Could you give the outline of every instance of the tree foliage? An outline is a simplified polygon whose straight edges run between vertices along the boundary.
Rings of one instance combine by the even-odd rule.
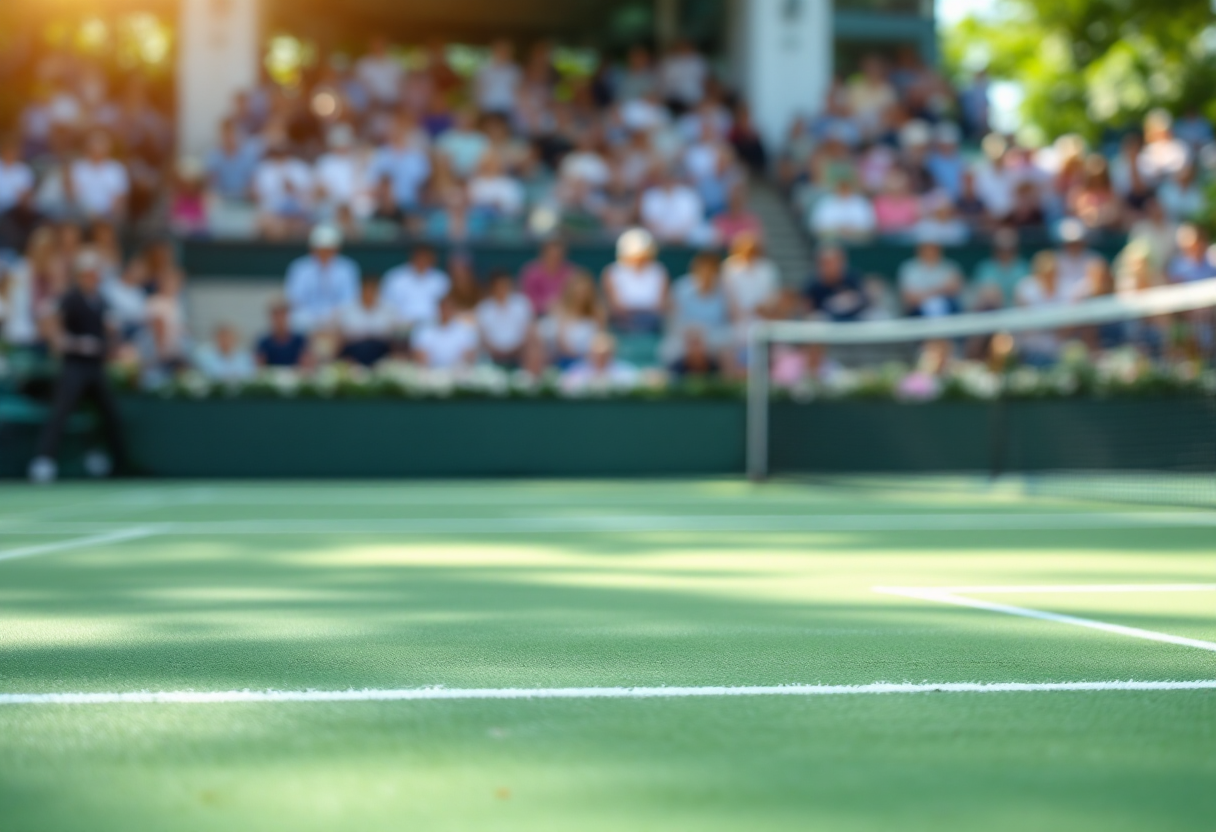
[[[1216,20],[1210,0],[1004,0],[991,17],[966,19],[945,34],[945,57],[950,70],[964,77],[984,64],[993,78],[1018,82],[1024,90],[1023,117],[1049,139],[1072,131],[1096,140],[1106,128],[1122,129],[1138,123],[1148,111],[1161,106],[1178,114],[1196,110],[1216,119]]]

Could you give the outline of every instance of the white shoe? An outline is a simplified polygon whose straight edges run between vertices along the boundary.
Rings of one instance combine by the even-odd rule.
[[[110,458],[106,453],[99,451],[94,451],[86,454],[83,463],[85,469],[89,476],[96,478],[106,478],[111,474],[113,466]]]
[[[31,461],[28,470],[28,475],[29,479],[32,483],[41,485],[53,483],[57,479],[58,473],[58,467],[56,463],[53,459],[46,457],[38,457]]]

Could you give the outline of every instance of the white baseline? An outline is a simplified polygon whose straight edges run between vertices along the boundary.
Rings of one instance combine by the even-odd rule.
[[[441,687],[406,689],[369,689],[337,691],[304,690],[300,691],[254,690],[213,691],[139,691],[133,692],[0,694],[0,705],[207,704],[244,703],[292,703],[460,700],[646,699],[782,696],[802,697],[952,693],[971,694],[1079,692],[1150,692],[1216,690],[1216,680],[1189,681],[1117,681],[1018,683],[880,683],[857,685],[829,685],[646,687],[528,688],[453,689]]]
[[[5,550],[0,550],[0,561],[31,557],[46,554],[105,545],[150,536],[157,532],[152,528],[125,528],[91,535],[48,543]]]

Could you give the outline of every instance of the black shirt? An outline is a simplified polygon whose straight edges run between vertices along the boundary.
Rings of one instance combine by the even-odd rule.
[[[817,277],[813,277],[804,290],[804,296],[814,311],[827,315],[832,321],[843,322],[856,320],[867,307],[868,302],[857,277],[850,272],[845,274],[836,283],[828,283]]]
[[[106,319],[107,306],[100,294],[88,294],[74,287],[65,294],[59,304],[60,322],[63,334],[67,336],[65,346],[65,356],[73,360],[100,363],[105,359],[107,330]]]

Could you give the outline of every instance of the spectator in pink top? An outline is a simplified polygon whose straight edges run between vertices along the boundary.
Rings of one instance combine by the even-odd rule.
[[[757,216],[748,210],[745,188],[735,187],[731,192],[726,210],[712,220],[717,240],[722,244],[728,246],[732,245],[736,237],[745,234],[761,236],[763,229]]]
[[[576,270],[575,266],[566,259],[566,247],[560,240],[552,239],[545,242],[537,259],[528,263],[523,267],[521,279],[521,290],[531,303],[536,314],[543,315],[548,314],[560,299],[566,283]]]
[[[875,197],[873,205],[879,233],[888,234],[909,231],[920,219],[921,211],[919,199],[912,192],[907,174],[901,170],[893,170],[888,174],[883,191]]]

